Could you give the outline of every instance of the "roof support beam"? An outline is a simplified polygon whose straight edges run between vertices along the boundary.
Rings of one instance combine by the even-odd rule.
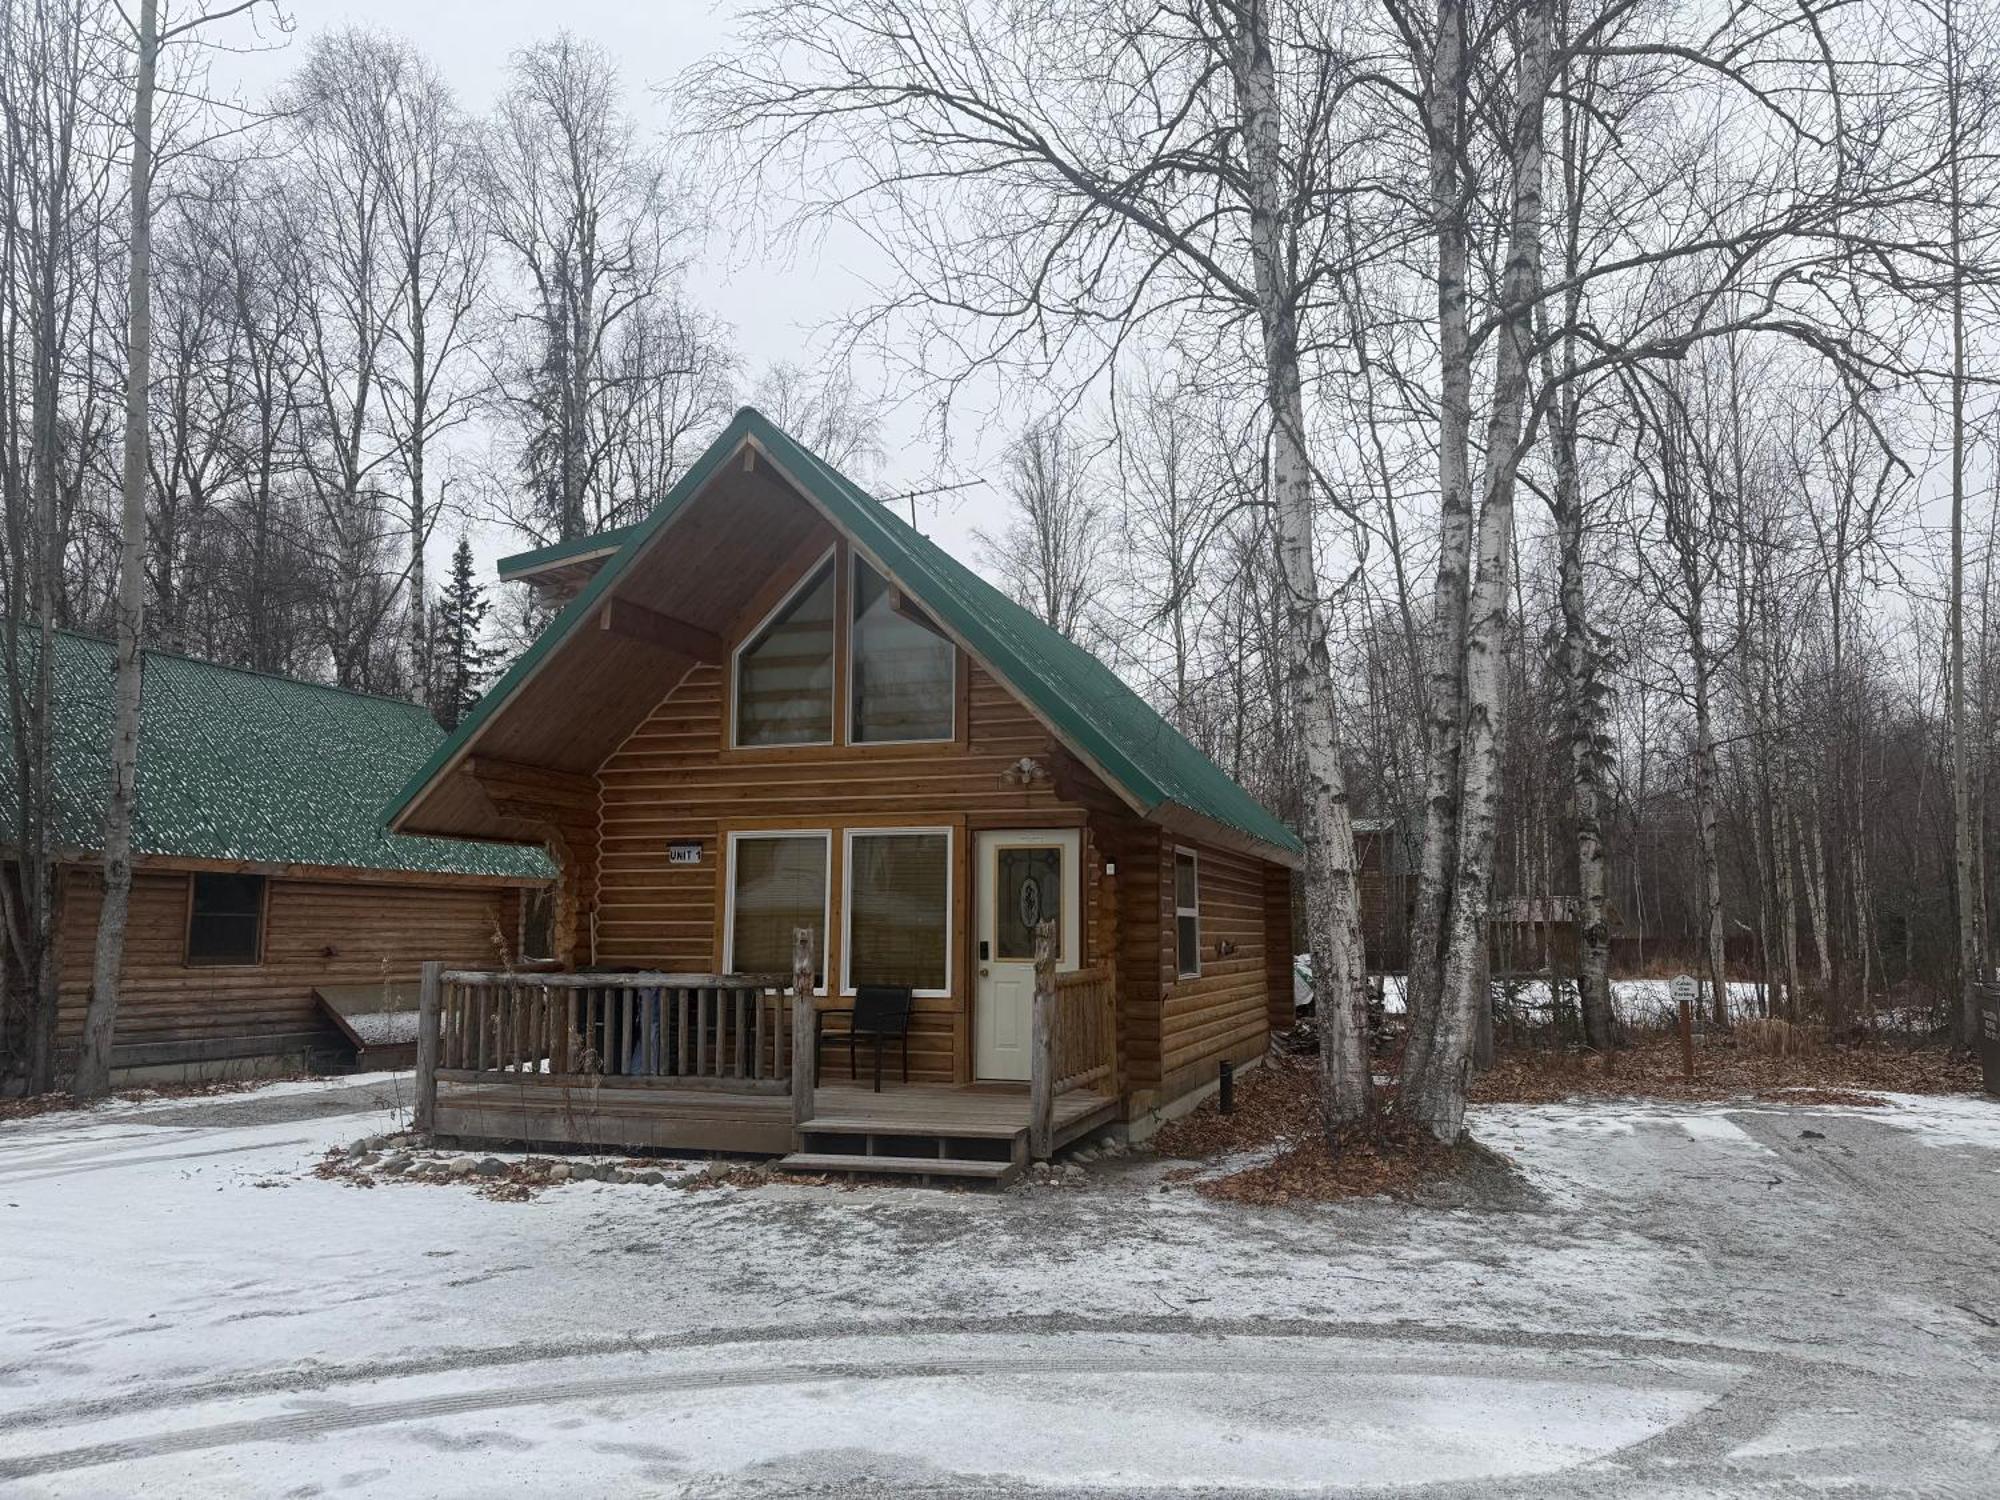
[[[463,768],[496,803],[506,800],[530,802],[540,806],[571,807],[595,812],[598,800],[598,787],[594,777],[486,756],[473,756],[466,759]]]
[[[725,645],[721,637],[713,632],[631,601],[613,598],[606,601],[598,616],[599,626],[604,631],[670,650],[703,663],[720,664],[725,656]]]

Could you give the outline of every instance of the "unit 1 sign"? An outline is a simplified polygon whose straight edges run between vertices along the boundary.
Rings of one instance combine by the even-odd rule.
[[[698,865],[702,863],[703,846],[700,841],[672,842],[667,848],[669,866]]]

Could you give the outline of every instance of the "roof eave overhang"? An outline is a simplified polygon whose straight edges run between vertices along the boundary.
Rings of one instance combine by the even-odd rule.
[[[626,541],[551,622],[541,637],[475,708],[456,737],[446,745],[443,757],[416,773],[388,814],[387,825],[391,833],[420,832],[410,827],[412,812],[474,752],[489,723],[522,688],[535,679],[592,613],[611,587],[687,509],[687,503],[752,440],[746,417],[741,413],[646,519],[635,524]]]
[[[1147,815],[1149,820],[1176,835],[1295,870],[1304,868],[1303,852],[1272,843],[1177,803],[1165,802],[1156,807]]]

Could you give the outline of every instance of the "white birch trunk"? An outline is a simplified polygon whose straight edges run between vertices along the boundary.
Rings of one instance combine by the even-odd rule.
[[[1440,371],[1439,448],[1440,542],[1434,593],[1427,698],[1427,756],[1424,835],[1419,856],[1406,985],[1407,1037],[1402,1076],[1406,1088],[1425,1071],[1441,980],[1450,884],[1457,857],[1462,738],[1465,709],[1465,659],[1472,530],[1470,482],[1471,360],[1466,304],[1468,269],[1465,187],[1460,175],[1466,86],[1465,0],[1439,0],[1427,125],[1432,212],[1437,249],[1436,293]]]
[[[1251,209],[1251,248],[1263,350],[1272,446],[1271,478],[1277,563],[1284,592],[1282,645],[1287,693],[1298,714],[1305,770],[1304,827],[1308,940],[1312,951],[1323,1074],[1323,1114],[1328,1131],[1371,1112],[1372,1086],[1366,1049],[1366,968],[1362,948],[1351,819],[1340,758],[1326,616],[1320,596],[1314,541],[1314,481],[1306,446],[1295,293],[1284,230],[1281,121],[1268,17],[1261,0],[1250,0],[1242,12],[1232,63],[1243,123]]]
[[[92,986],[85,1016],[75,1094],[91,1098],[107,1090],[132,882],[131,843],[135,807],[142,687],[146,522],[145,511],[151,330],[150,291],[150,206],[152,123],[157,53],[157,0],[140,0],[130,190],[129,317],[112,734],[109,789],[103,843],[104,892],[95,943]]]
[[[1466,711],[1462,749],[1463,787],[1459,805],[1458,857],[1452,892],[1444,975],[1428,1057],[1407,1099],[1411,1112],[1441,1141],[1456,1142],[1462,1130],[1466,1088],[1486,980],[1487,920],[1492,858],[1501,799],[1500,760],[1505,730],[1507,648],[1511,614],[1514,494],[1532,341],[1533,311],[1541,281],[1543,121],[1552,57],[1552,34],[1548,0],[1531,0],[1523,12],[1512,155],[1514,181],[1509,253],[1502,289],[1504,320],[1495,335],[1493,404],[1486,437],[1484,492],[1478,527],[1479,574],[1470,610],[1466,649]]]

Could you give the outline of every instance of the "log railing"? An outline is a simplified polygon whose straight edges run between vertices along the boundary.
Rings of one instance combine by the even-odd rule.
[[[1054,983],[1054,1012],[1051,1031],[1053,1094],[1057,1096],[1076,1089],[1093,1088],[1107,1091],[1115,1071],[1115,1001],[1109,968],[1098,966],[1055,975]]]
[[[546,973],[440,970],[436,976],[436,1068],[484,1080],[532,1075],[564,1079],[651,1078],[747,1086],[762,1084],[780,1092],[792,1073],[788,995],[789,976],[776,974],[608,973]]]
[[[1115,970],[1108,964],[1060,974],[1056,969],[1057,933],[1054,921],[1044,921],[1037,926],[1035,948],[1035,986],[1032,1018],[1029,1117],[1029,1150],[1036,1160],[1047,1160],[1053,1150],[1054,1100],[1066,1093],[1087,1087],[1111,1095],[1117,1088]]]

